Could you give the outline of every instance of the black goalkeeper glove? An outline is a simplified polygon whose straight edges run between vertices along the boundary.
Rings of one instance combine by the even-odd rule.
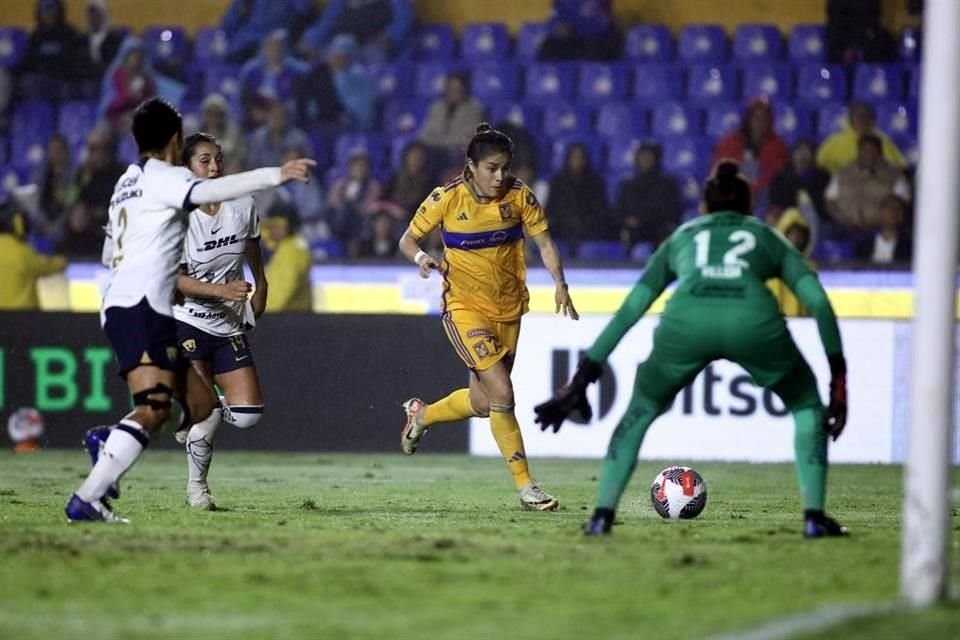
[[[847,406],[846,366],[844,357],[838,354],[828,357],[831,371],[830,394],[830,400],[822,425],[825,432],[836,441],[843,431],[846,424],[848,407]]]
[[[551,399],[535,407],[536,421],[544,432],[551,427],[554,433],[558,432],[563,422],[572,412],[577,411],[588,422],[592,416],[592,410],[586,396],[586,389],[589,384],[596,381],[602,373],[602,366],[584,357],[581,362],[572,380],[558,390]]]

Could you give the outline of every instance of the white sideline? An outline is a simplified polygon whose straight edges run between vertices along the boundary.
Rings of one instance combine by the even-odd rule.
[[[892,603],[883,603],[852,605],[838,605],[825,607],[809,612],[772,620],[751,629],[733,632],[709,637],[708,640],[781,640],[793,637],[801,633],[810,633],[824,630],[830,627],[853,619],[880,614],[890,613],[898,609],[899,605]]]

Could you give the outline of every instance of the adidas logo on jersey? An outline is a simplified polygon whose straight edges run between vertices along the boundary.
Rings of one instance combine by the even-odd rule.
[[[205,241],[203,246],[197,249],[199,251],[207,251],[223,247],[241,242],[241,239],[237,238],[236,234],[227,237],[221,238],[218,240],[213,240]]]
[[[462,212],[458,215],[457,220],[462,221],[466,221],[469,219],[466,213],[467,212]]]

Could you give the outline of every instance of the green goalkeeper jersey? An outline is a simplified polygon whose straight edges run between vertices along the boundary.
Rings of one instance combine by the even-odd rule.
[[[644,273],[610,323],[587,353],[594,362],[604,362],[623,336],[671,282],[678,280],[677,287],[665,307],[661,321],[694,317],[703,320],[714,318],[719,322],[748,313],[753,318],[783,321],[778,304],[764,283],[771,278],[781,278],[814,316],[827,354],[840,354],[842,350],[836,318],[816,275],[804,258],[780,233],[759,219],[736,212],[716,212],[697,218],[679,227],[657,250],[651,258]]]

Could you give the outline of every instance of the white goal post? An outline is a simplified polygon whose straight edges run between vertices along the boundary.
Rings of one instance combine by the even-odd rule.
[[[926,0],[923,29],[923,70],[920,100],[920,132],[914,254],[915,317],[913,327],[914,343],[908,452],[905,466],[900,596],[909,605],[924,608],[945,597],[949,572],[950,512],[950,472],[954,426],[956,293],[960,207],[960,0]]]

